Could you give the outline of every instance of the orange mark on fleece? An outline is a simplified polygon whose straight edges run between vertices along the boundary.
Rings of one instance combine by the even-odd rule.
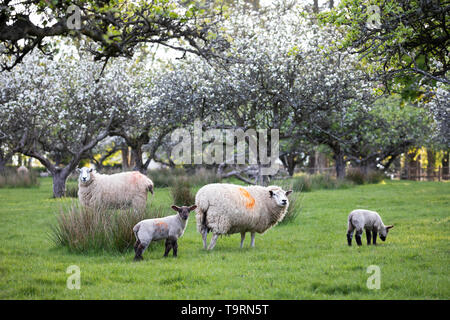
[[[240,193],[244,196],[247,200],[245,204],[246,208],[251,209],[249,208],[253,208],[255,204],[255,199],[250,195],[248,191],[243,188],[239,188]]]
[[[168,228],[168,224],[165,222],[161,221],[157,221],[156,223],[155,221],[155,225],[159,227]]]

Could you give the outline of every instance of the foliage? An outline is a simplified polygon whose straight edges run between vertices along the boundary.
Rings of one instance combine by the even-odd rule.
[[[49,54],[54,53],[59,49],[54,47],[49,39],[59,36],[69,37],[76,39],[86,39],[89,43],[89,50],[96,60],[102,60],[106,62],[112,57],[132,57],[137,47],[145,44],[158,44],[186,52],[190,52],[204,56],[210,56],[214,54],[213,49],[219,50],[221,45],[216,39],[217,34],[216,25],[223,17],[224,6],[215,1],[213,6],[201,5],[195,1],[183,1],[183,5],[176,1],[166,0],[132,1],[118,0],[110,1],[92,0],[58,1],[34,0],[18,4],[10,0],[4,0],[0,17],[0,37],[1,53],[5,56],[13,57],[12,61],[3,58],[2,65],[3,69],[9,70],[22,61],[25,56],[36,48]]]
[[[436,0],[418,1],[405,0],[397,1],[375,0],[346,0],[340,2],[332,11],[321,13],[321,20],[325,23],[333,23],[346,32],[339,45],[343,49],[351,48],[359,55],[363,62],[374,75],[384,80],[387,88],[400,89],[403,97],[408,99],[416,98],[423,93],[422,85],[426,83],[435,85],[437,81],[449,84],[448,73],[450,63],[448,50],[450,38],[448,34],[448,14],[450,7],[448,3]]]

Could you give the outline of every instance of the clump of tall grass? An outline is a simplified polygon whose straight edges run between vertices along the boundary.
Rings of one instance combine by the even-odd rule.
[[[131,248],[135,242],[135,238],[132,229],[138,222],[145,219],[161,217],[168,214],[168,209],[161,207],[153,207],[141,212],[130,209],[123,210],[119,209],[109,210],[104,207],[88,208],[80,206],[78,203],[73,203],[67,207],[61,207],[56,217],[57,223],[51,226],[50,237],[54,244],[58,246],[66,247],[71,251],[80,253],[84,253],[92,251],[113,251],[124,252]]]
[[[189,178],[184,177],[180,177],[177,181],[170,189],[170,193],[172,197],[174,205],[181,206],[187,205],[186,206],[193,204],[195,201],[195,195],[192,193],[191,188],[191,182],[190,182]]]
[[[0,174],[0,188],[7,188],[5,187],[14,188],[25,188],[36,187],[40,185],[40,182],[38,178],[38,174],[33,171],[26,173],[22,173],[20,174],[16,172],[6,170]]]

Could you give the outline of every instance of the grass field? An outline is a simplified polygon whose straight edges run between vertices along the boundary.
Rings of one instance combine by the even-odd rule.
[[[152,245],[144,255],[144,262],[133,263],[134,252],[116,254],[108,252],[81,254],[70,253],[67,249],[55,246],[49,238],[50,226],[56,223],[55,215],[62,203],[69,203],[72,199],[56,200],[51,198],[51,179],[43,178],[39,187],[27,189],[0,189],[0,299],[450,299],[450,183],[432,182],[390,181],[375,185],[364,185],[341,190],[320,190],[303,194],[303,210],[293,223],[277,226],[263,235],[256,235],[256,248],[249,248],[249,234],[243,249],[239,249],[240,234],[220,238],[212,253],[202,250],[201,236],[195,230],[195,218],[191,216],[185,234],[179,241],[179,258],[162,258],[164,249],[162,243]],[[366,246],[363,235],[363,247],[348,247],[346,243],[346,216],[354,208],[366,208],[378,211],[386,224],[395,224],[386,241],[376,246]],[[81,290],[69,290],[65,284],[69,275],[65,270],[71,265],[78,265],[81,271]],[[370,275],[366,268],[371,265],[379,266],[381,273],[381,289],[368,290],[366,282]],[[156,189],[154,202],[167,205],[169,215],[171,202],[168,189]]]

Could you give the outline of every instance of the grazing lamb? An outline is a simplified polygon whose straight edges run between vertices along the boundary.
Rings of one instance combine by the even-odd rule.
[[[17,168],[17,173],[20,175],[26,175],[30,172],[29,171],[25,166],[21,166]]]
[[[190,211],[195,210],[196,206],[194,205],[189,207],[185,206],[179,207],[172,205],[171,208],[178,212],[176,215],[168,216],[163,218],[149,219],[144,220],[135,225],[133,229],[136,239],[134,247],[135,251],[135,255],[134,260],[137,261],[143,259],[142,255],[151,242],[159,240],[166,239],[164,257],[167,257],[171,249],[173,249],[173,256],[176,257],[178,247],[177,240],[184,234],[189,216]]]
[[[241,248],[242,248],[246,232],[251,232],[251,247],[255,246],[255,232],[263,233],[283,219],[289,205],[287,196],[293,191],[285,191],[277,186],[261,187],[263,186],[250,186],[246,187],[230,184],[221,184],[217,183],[204,186],[196,193],[195,203],[197,206],[196,214],[197,226],[197,230],[201,233],[203,241],[203,246],[206,250],[207,234],[211,230],[213,234],[208,250],[213,250],[219,235],[241,233]]]
[[[356,230],[355,239],[358,245],[362,245],[361,238],[361,234],[365,228],[367,240],[367,244],[370,245],[371,241],[371,237],[373,240],[373,244],[376,245],[377,232],[379,233],[380,239],[385,242],[389,229],[394,227],[393,225],[385,226],[382,221],[381,218],[377,212],[362,209],[358,209],[351,212],[348,217],[348,226],[347,237],[348,245],[351,246],[352,238],[354,230]]]
[[[125,172],[109,175],[98,174],[90,168],[84,167],[76,171],[80,173],[79,178],[79,184],[78,197],[82,206],[88,207],[101,206],[109,208],[124,208],[131,207],[137,211],[145,210],[146,206],[148,190],[153,194],[153,182],[146,176],[138,172]]]

